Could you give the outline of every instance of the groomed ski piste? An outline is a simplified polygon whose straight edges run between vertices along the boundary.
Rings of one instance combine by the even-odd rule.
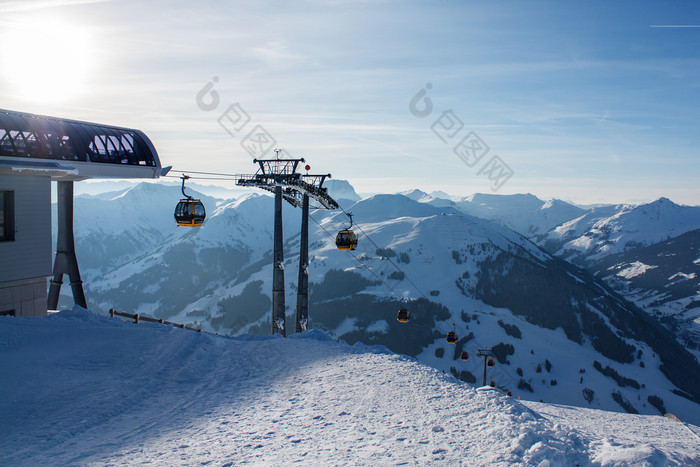
[[[264,336],[223,337],[152,323],[136,324],[91,313],[76,307],[44,318],[0,317],[0,427],[0,465],[238,465],[242,464],[407,465],[700,465],[699,428],[659,416],[632,415],[532,402],[520,402],[491,387],[476,388],[406,357],[390,353],[384,347],[348,346],[314,330],[287,338]]]

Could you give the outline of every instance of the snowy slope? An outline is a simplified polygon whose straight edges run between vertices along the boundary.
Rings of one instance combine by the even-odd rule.
[[[136,325],[75,309],[42,319],[0,317],[0,367],[3,373],[0,401],[4,432],[0,440],[0,465],[197,464],[236,465],[246,463],[284,465],[293,463],[375,465],[398,464],[541,465],[690,465],[700,463],[699,438],[685,425],[660,416],[633,416],[538,404],[528,407],[492,388],[477,389],[412,360],[369,347],[338,344],[316,330],[288,339],[261,337],[226,338],[153,324]],[[643,423],[643,433],[632,427]]]
[[[698,258],[698,233],[700,229],[700,206],[680,206],[664,197],[653,202],[639,206],[631,205],[608,206],[594,209],[576,219],[569,221],[535,238],[537,243],[551,253],[585,268],[605,280],[610,286],[660,321],[675,333],[679,341],[690,351],[700,357],[700,322],[696,322],[699,315],[700,288],[698,264],[693,262]]]
[[[472,352],[479,346],[499,346],[506,354],[495,370],[497,384],[505,388],[530,387],[524,398],[611,410],[623,410],[615,395],[643,414],[660,413],[646,401],[649,396],[661,397],[668,411],[695,411],[693,420],[700,420],[697,405],[674,390],[695,394],[694,376],[686,377],[688,369],[697,367],[681,349],[675,348],[671,333],[656,333],[654,325],[640,318],[635,310],[582,271],[560,263],[518,233],[489,221],[469,216],[452,207],[439,207],[401,195],[378,195],[359,201],[348,209],[354,213],[360,240],[355,256],[337,251],[332,235],[349,223],[343,212],[313,211],[310,236],[311,325],[350,342],[378,343],[459,376],[466,381],[477,381],[478,361],[459,362],[459,353],[444,344],[444,334],[455,326],[461,338],[459,347]],[[127,243],[142,252],[114,261],[111,249],[124,234],[84,237],[83,223],[76,230],[79,262],[95,266],[83,271],[88,304],[105,313],[110,308],[146,314],[227,334],[268,333],[271,283],[272,197],[249,195],[210,206],[204,227],[197,229],[175,228],[156,245],[133,240]],[[292,323],[296,295],[298,256],[299,211],[284,205],[287,322]],[[415,317],[399,334],[394,332],[398,296],[408,299]],[[634,381],[637,386],[621,383],[592,367],[595,361]],[[119,218],[124,198],[104,200],[100,210]],[[168,196],[152,196],[152,211],[172,212],[172,203]],[[135,219],[128,228],[137,235],[151,228],[147,221]],[[513,336],[508,325],[522,331],[522,337]],[[105,245],[105,253],[93,249],[95,243]],[[554,366],[544,371],[546,360]],[[139,192],[126,192],[124,199]],[[397,273],[397,263],[406,276]]]
[[[640,248],[631,249],[623,253],[606,256],[589,268],[620,292],[665,324],[690,351],[700,358],[700,230],[694,230],[668,240]]]
[[[684,424],[687,430],[682,432],[677,423],[672,423],[652,417],[629,414],[620,414],[590,409],[525,401],[523,404],[552,422],[566,425],[586,437],[596,438],[592,444],[593,462],[602,465],[610,464],[619,465],[629,464],[634,465],[664,465],[673,464],[684,465],[690,460],[682,457],[669,458],[663,451],[682,451],[686,442],[690,442],[691,449],[700,454],[700,427]],[[698,460],[693,458],[689,465]],[[635,460],[630,460],[630,456],[634,456]],[[691,438],[694,433],[697,439]],[[660,445],[665,446],[659,450]]]
[[[660,198],[653,202],[637,206],[631,205],[597,208],[584,215],[563,224],[537,239],[537,243],[561,257],[582,264],[590,264],[612,254],[619,254],[631,249],[647,246],[675,237],[690,231],[700,229],[700,206],[680,206],[665,198]]]

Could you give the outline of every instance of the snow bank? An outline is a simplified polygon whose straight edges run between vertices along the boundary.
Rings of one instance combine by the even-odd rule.
[[[629,264],[628,267],[618,272],[617,275],[624,278],[629,279],[636,277],[645,273],[649,270],[656,268],[658,266],[648,265],[643,263],[639,261],[636,261]]]
[[[280,465],[301,462],[316,464],[419,464],[522,465],[629,464],[674,462],[692,464],[699,460],[697,438],[681,424],[661,417],[643,417],[667,430],[653,432],[656,437],[637,442],[634,433],[621,449],[612,449],[614,437],[601,438],[593,425],[589,431],[569,428],[568,422],[585,418],[584,409],[567,408],[573,416],[549,415],[546,404],[533,410],[492,388],[473,388],[417,362],[379,349],[335,343],[324,333],[313,330],[291,339],[252,336],[228,338],[150,323],[137,325],[75,309],[43,319],[0,317],[0,365],[3,377],[0,393],[3,435],[0,439],[0,465],[91,464],[238,464],[251,462]],[[601,415],[602,425],[609,427],[621,420],[624,427],[640,423],[621,414]]]

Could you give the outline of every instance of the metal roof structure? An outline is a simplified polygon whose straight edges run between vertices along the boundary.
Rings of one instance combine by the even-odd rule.
[[[155,148],[147,136],[139,130],[19,112],[0,109],[0,174],[41,174],[51,176],[53,180],[74,181],[92,178],[157,178],[166,174],[171,167],[163,168]]]
[[[330,178],[330,174],[316,175],[306,175],[296,172],[300,162],[305,162],[304,158],[297,159],[269,159],[261,160],[256,159],[252,161],[260,166],[256,174],[242,174],[236,175],[238,186],[247,186],[260,188],[275,193],[275,186],[282,186],[282,197],[294,207],[302,206],[303,195],[307,195],[320,205],[316,208],[329,209],[337,209],[339,204],[330,196],[322,185],[326,178]]]
[[[57,181],[57,217],[58,231],[53,272],[47,303],[47,309],[56,309],[64,274],[68,274],[75,304],[87,308],[74,246],[73,219],[74,182],[92,178],[158,178],[167,174],[171,167],[163,168],[155,148],[147,136],[139,130],[0,109],[0,178],[8,180],[12,176],[34,176],[50,187],[50,181]],[[45,232],[46,239],[50,239],[50,226]]]

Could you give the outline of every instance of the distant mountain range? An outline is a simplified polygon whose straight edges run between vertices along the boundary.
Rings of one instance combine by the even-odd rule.
[[[474,357],[478,348],[487,346],[495,353],[496,365],[488,378],[528,399],[647,413],[665,411],[699,414],[694,423],[700,423],[700,368],[697,361],[697,324],[691,320],[698,305],[698,207],[677,206],[665,198],[643,206],[612,206],[586,210],[559,200],[543,201],[531,195],[474,195],[457,201],[417,191],[361,199],[347,182],[329,179],[328,190],[354,216],[361,239],[354,255],[336,250],[332,235],[349,223],[343,212],[312,211],[310,239],[311,324],[351,343],[381,344],[442,369],[468,382],[481,384],[483,361]],[[201,229],[176,228],[171,212],[180,196],[179,187],[145,183],[114,192],[75,198],[76,246],[90,309],[106,311],[111,308],[152,315],[224,333],[269,333],[273,199],[267,195],[248,194],[228,201],[201,195],[209,216]],[[285,205],[284,215],[288,324],[293,323],[300,221],[299,211]],[[412,312],[411,322],[398,324],[395,313],[402,304]],[[452,329],[460,335],[456,345],[445,343],[445,334]],[[459,359],[462,350],[472,355],[466,362]]]

